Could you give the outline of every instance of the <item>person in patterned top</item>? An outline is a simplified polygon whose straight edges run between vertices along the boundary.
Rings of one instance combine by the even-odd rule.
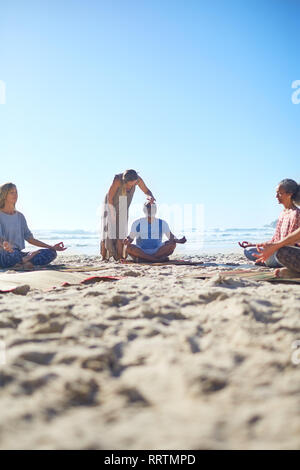
[[[260,253],[256,256],[259,261],[264,262],[269,258],[275,253],[278,260],[284,267],[275,269],[275,275],[278,277],[300,277],[300,247],[295,243],[300,241],[300,228],[299,228],[293,232],[279,241],[275,242],[269,242],[257,245],[258,252]]]
[[[267,243],[277,243],[295,231],[300,227],[300,209],[296,206],[300,204],[300,185],[295,181],[291,179],[283,179],[278,185],[276,189],[276,196],[278,203],[283,205],[284,209],[279,216],[274,234],[271,240],[267,242],[258,244],[254,244],[246,242],[238,243],[244,250],[244,254],[249,260],[254,261],[258,264],[262,264],[262,260],[256,255],[259,255],[259,251],[257,245],[261,246]],[[275,252],[268,258],[264,260],[265,265],[272,268],[277,268],[282,267],[282,265],[277,258]],[[296,243],[295,246],[299,246]]]

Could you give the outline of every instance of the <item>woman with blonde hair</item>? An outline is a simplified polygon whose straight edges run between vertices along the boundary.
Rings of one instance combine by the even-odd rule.
[[[0,268],[7,268],[16,266],[30,268],[34,266],[43,266],[48,264],[57,257],[56,251],[63,251],[66,249],[62,242],[52,246],[45,243],[34,238],[28,227],[24,215],[15,209],[18,196],[16,185],[12,183],[7,183],[0,186]],[[25,240],[29,243],[33,245],[44,249],[30,253],[21,251],[25,248]]]
[[[128,236],[128,211],[137,185],[147,196],[150,202],[156,201],[152,193],[147,187],[142,179],[135,170],[129,169],[123,173],[115,175],[113,182],[105,198],[102,219],[102,229],[101,250],[102,260],[109,259],[112,255],[116,261],[123,257],[123,240]]]

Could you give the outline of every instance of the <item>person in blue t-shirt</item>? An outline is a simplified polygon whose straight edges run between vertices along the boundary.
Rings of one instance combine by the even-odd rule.
[[[183,244],[187,241],[185,237],[178,239],[172,234],[166,221],[155,217],[157,208],[155,203],[146,202],[143,209],[146,217],[138,219],[132,224],[131,230],[129,235],[123,242],[127,249],[127,253],[135,259],[136,258],[143,260],[155,262],[164,260],[174,252],[177,243]],[[167,237],[169,241],[162,242],[163,234]],[[133,244],[134,239],[136,239],[136,244]]]
[[[49,245],[39,240],[35,239],[32,233],[29,229],[25,218],[23,214],[16,210],[16,205],[18,198],[18,192],[15,184],[11,183],[6,183],[0,186],[0,268],[18,268],[31,269],[36,266],[45,266],[52,262],[57,256],[57,251],[63,251],[66,249],[62,241],[54,245]],[[42,248],[44,248],[33,252],[26,252],[22,251],[25,247],[25,240],[32,245]]]

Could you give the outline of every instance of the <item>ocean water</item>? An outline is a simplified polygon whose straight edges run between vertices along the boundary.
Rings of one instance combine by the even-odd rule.
[[[202,254],[241,252],[242,250],[238,245],[238,241],[246,241],[256,243],[263,242],[271,239],[274,232],[274,228],[270,226],[259,228],[246,228],[248,229],[232,228],[224,229],[220,228],[210,229],[200,233],[194,229],[186,230],[176,234],[179,238],[184,235],[187,239],[186,245],[177,245],[176,252],[179,254],[191,255]],[[71,230],[34,230],[33,233],[36,238],[50,244],[54,244],[58,242],[63,241],[68,248],[64,253],[72,255],[76,254],[95,255],[99,254],[99,240],[100,236],[98,231]],[[32,245],[29,245],[25,248],[32,249]]]

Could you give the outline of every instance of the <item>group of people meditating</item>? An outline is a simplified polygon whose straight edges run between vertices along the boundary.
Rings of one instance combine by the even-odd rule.
[[[103,260],[108,260],[112,257],[116,260],[124,259],[129,255],[136,261],[144,261],[153,262],[166,260],[174,251],[177,244],[187,243],[185,236],[179,239],[171,232],[167,222],[156,217],[157,207],[152,193],[135,170],[130,169],[115,176],[104,201],[102,220],[102,234],[100,250]],[[292,179],[283,179],[276,188],[276,198],[284,207],[278,219],[274,236],[270,241],[255,244],[244,241],[238,244],[244,249],[245,256],[256,264],[277,268],[276,275],[283,276],[292,273],[300,276],[300,244],[300,211],[300,185]],[[0,268],[23,268],[30,269],[36,266],[44,266],[52,262],[57,257],[57,251],[63,251],[67,249],[62,242],[53,245],[49,245],[35,238],[29,229],[24,215],[15,209],[18,196],[16,185],[12,183],[7,183],[0,186]],[[144,216],[133,223],[128,235],[128,211],[137,185],[148,196],[143,208]],[[23,251],[25,247],[25,241],[41,249],[31,252]],[[163,236],[167,237],[167,241],[163,242]]]

